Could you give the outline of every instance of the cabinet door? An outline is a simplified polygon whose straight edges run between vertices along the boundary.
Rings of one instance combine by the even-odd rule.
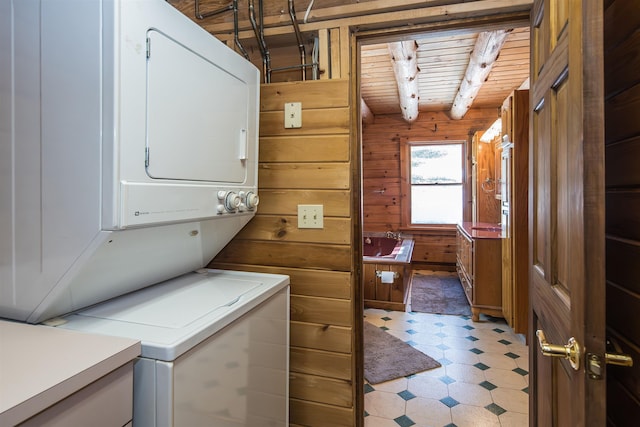
[[[391,266],[390,270],[394,272],[397,276],[394,280],[394,282],[391,286],[391,301],[400,303],[404,302],[404,280],[403,267],[399,266]]]
[[[497,315],[501,314],[502,296],[502,259],[501,255],[502,243],[501,239],[475,239],[473,242],[473,266],[474,270],[473,281],[473,285],[474,303],[487,309],[495,310]]]
[[[507,237],[502,239],[502,312],[507,323],[513,328],[513,320],[514,312],[513,301],[512,260],[511,249],[512,241],[510,237]]]

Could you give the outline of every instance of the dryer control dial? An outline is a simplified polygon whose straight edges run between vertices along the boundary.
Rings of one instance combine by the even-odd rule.
[[[245,200],[245,205],[247,209],[252,210],[256,208],[259,203],[259,199],[258,195],[252,192],[248,192],[246,195]]]
[[[229,212],[235,212],[240,206],[242,201],[240,196],[236,193],[232,191],[231,191],[226,194],[226,196],[224,200],[224,205],[225,209]]]

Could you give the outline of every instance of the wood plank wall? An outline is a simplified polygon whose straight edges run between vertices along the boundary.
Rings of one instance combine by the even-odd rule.
[[[261,91],[259,186],[260,202],[256,216],[212,262],[209,267],[288,274],[291,278],[291,328],[290,403],[291,425],[320,426],[334,425],[351,426],[356,425],[354,402],[356,395],[354,364],[354,317],[358,303],[354,301],[354,251],[352,227],[352,205],[349,79],[263,84]],[[297,229],[297,204],[320,204],[324,206],[324,229]],[[284,129],[284,102],[302,102],[302,127],[298,129]]]
[[[445,112],[421,112],[416,121],[410,125],[403,120],[401,115],[376,115],[374,123],[364,125],[362,136],[363,230],[371,232],[400,231],[414,236],[415,244],[412,262],[418,268],[433,268],[453,271],[455,267],[456,255],[455,227],[448,230],[404,230],[401,225],[400,196],[401,192],[400,169],[400,148],[402,143],[421,141],[465,141],[467,145],[467,163],[470,163],[470,149],[472,135],[477,131],[485,131],[498,117],[498,109],[471,109],[462,120],[451,120]],[[467,201],[466,205],[470,213],[471,205],[470,168],[467,168]]]
[[[607,334],[618,341],[623,351],[633,357],[635,363],[633,368],[607,366],[607,410],[608,424],[614,426],[624,426],[636,423],[640,416],[640,341],[640,285],[640,188],[640,86],[640,11],[637,0],[606,0],[605,5],[605,98],[606,218]]]

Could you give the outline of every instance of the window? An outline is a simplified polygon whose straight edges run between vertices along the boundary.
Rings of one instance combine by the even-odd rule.
[[[404,180],[406,187],[404,193],[409,200],[403,200],[403,216],[407,226],[454,224],[462,221],[463,205],[463,143],[443,143],[415,144],[406,145],[404,166],[408,179]]]

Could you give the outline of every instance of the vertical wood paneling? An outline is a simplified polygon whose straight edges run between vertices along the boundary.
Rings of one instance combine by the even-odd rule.
[[[329,39],[329,30],[325,28],[318,30],[319,50],[320,50],[318,59],[319,63],[319,78],[323,80],[330,78],[329,65],[330,67],[329,54],[329,48],[330,44]]]
[[[330,38],[330,75],[332,79],[341,79],[340,54],[340,28],[333,28],[329,30]]]
[[[291,424],[320,425],[327,419],[338,418],[346,425],[355,425],[354,402],[356,398],[353,367],[354,291],[352,270],[354,265],[351,166],[349,84],[348,80],[321,80],[315,81],[262,85],[260,134],[259,191],[261,201],[256,216],[218,255],[210,265],[214,267],[288,274],[291,279],[291,366]],[[324,229],[297,229],[297,204],[322,204],[324,208]],[[284,129],[284,102],[302,102],[302,127],[298,129]],[[311,423],[306,423],[309,412],[320,415]]]
[[[604,39],[605,43],[604,65],[605,69],[605,97],[606,221],[607,335],[617,341],[622,351],[632,356],[636,362],[632,368],[607,366],[607,417],[612,426],[633,425],[640,413],[640,368],[637,363],[640,356],[640,323],[636,314],[640,308],[640,214],[640,168],[640,117],[638,113],[640,106],[640,77],[638,73],[638,66],[640,47],[640,10],[636,0],[613,0],[606,2]]]

